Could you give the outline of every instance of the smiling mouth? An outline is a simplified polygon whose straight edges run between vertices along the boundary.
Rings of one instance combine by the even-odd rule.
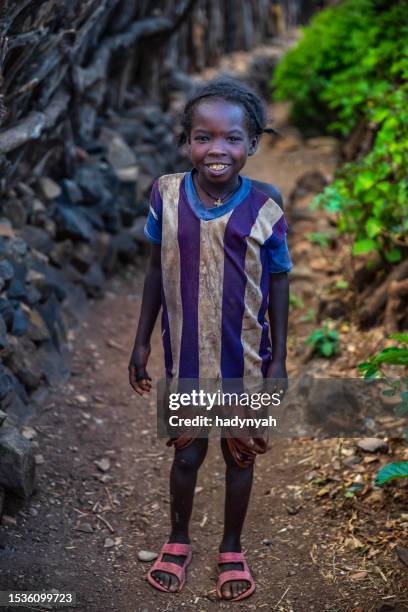
[[[210,169],[217,170],[222,170],[228,167],[230,165],[228,164],[214,163],[212,164],[207,164],[207,165]]]

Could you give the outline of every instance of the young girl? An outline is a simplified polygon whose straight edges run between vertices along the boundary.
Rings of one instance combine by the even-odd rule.
[[[160,308],[162,308],[162,332],[167,378],[194,379],[262,378],[286,379],[286,345],[288,310],[288,272],[291,266],[285,235],[287,230],[280,193],[273,185],[253,180],[239,174],[248,157],[255,153],[262,133],[267,131],[265,107],[257,95],[238,81],[224,79],[208,82],[185,105],[180,144],[187,143],[192,168],[190,172],[161,176],[153,185],[145,234],[152,244],[150,261],[145,280],[139,324],[129,366],[130,385],[140,396],[150,392],[152,383],[146,369],[150,352],[150,339]],[[226,467],[226,489],[224,534],[219,548],[217,593],[220,598],[236,601],[246,598],[255,590],[255,584],[241,549],[241,534],[250,496],[255,456],[267,450],[263,438],[221,438],[221,445]],[[176,447],[170,476],[171,528],[169,538],[147,576],[149,583],[160,591],[175,592],[183,588],[192,553],[189,535],[189,525],[198,470],[206,455],[208,439],[183,435],[168,442]],[[268,310],[270,329],[265,317]]]

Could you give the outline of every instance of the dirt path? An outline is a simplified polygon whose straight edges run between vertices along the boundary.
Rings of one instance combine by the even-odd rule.
[[[276,440],[271,451],[258,459],[252,498],[243,541],[248,560],[257,581],[257,592],[241,606],[215,600],[215,557],[222,530],[224,465],[218,445],[213,443],[199,476],[191,530],[195,555],[184,592],[170,596],[151,590],[144,578],[149,565],[137,561],[137,550],[158,551],[168,534],[169,515],[168,482],[172,453],[155,434],[155,398],[145,401],[133,394],[127,382],[127,364],[140,304],[143,273],[142,268],[128,271],[124,277],[111,280],[105,299],[92,304],[88,320],[72,339],[73,374],[69,383],[46,399],[43,411],[29,423],[36,431],[33,444],[46,461],[38,465],[38,486],[30,502],[8,501],[4,528],[0,542],[1,589],[76,591],[79,611],[200,611],[239,608],[307,612],[315,610],[343,611],[404,610],[404,591],[407,586],[402,573],[393,573],[386,551],[376,558],[373,571],[356,549],[337,546],[340,536],[349,534],[350,523],[330,505],[318,502],[308,473],[330,464],[335,442],[316,444],[308,440]],[[286,141],[273,148],[265,141],[261,152],[248,163],[247,175],[276,183],[286,198],[299,176],[306,171],[318,169],[330,175],[335,160],[320,148],[300,145],[290,148],[291,131],[286,129]],[[328,272],[318,268],[319,251],[304,248],[304,219],[293,224],[291,242],[300,266],[313,272],[314,285],[303,274],[294,275],[292,289],[310,305],[318,283]],[[303,340],[310,324],[292,316],[289,343],[289,373],[296,371],[302,362]],[[150,370],[155,381],[161,376],[163,363],[159,329],[155,330]],[[271,110],[283,125],[284,107],[278,106]],[[355,538],[359,528],[355,522],[350,536]],[[399,607],[383,607],[399,601]]]

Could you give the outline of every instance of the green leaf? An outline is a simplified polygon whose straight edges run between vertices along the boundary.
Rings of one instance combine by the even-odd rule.
[[[381,233],[383,229],[383,224],[376,218],[372,217],[367,220],[365,225],[367,233],[370,239],[371,238],[375,238],[377,235]]]
[[[408,478],[408,461],[404,461],[400,462],[389,463],[383,466],[376,475],[375,484],[380,485],[380,486],[391,480],[399,478]]]
[[[348,281],[341,279],[336,282],[335,287],[338,289],[347,289],[349,285]]]
[[[356,241],[353,246],[352,251],[352,255],[359,255],[368,253],[378,249],[377,243],[372,239],[362,239]]]
[[[387,260],[391,263],[395,263],[401,261],[402,257],[402,255],[401,250],[397,248],[393,248],[393,249],[387,251],[386,250],[384,254]]]
[[[396,391],[393,389],[387,389],[382,392],[383,397],[384,396],[387,397],[391,397],[395,396]]]
[[[399,404],[398,403],[395,407],[394,405],[394,412],[397,417],[401,417],[402,416],[408,412],[408,402],[403,402]]]
[[[322,352],[324,356],[329,357],[333,354],[334,350],[334,347],[332,343],[325,341],[327,342],[322,343],[321,348],[321,352]]]
[[[408,344],[408,333],[395,333],[391,334],[387,337],[390,339],[396,340],[402,343]]]

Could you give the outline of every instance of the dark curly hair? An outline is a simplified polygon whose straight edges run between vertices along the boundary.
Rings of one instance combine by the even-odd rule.
[[[278,134],[274,129],[265,127],[268,121],[266,107],[261,98],[251,89],[239,81],[231,78],[220,78],[208,82],[197,90],[186,103],[181,121],[182,132],[179,136],[178,143],[181,146],[186,142],[191,132],[194,107],[203,100],[208,98],[223,99],[239,105],[243,108],[247,120],[248,132],[250,137],[259,136],[264,132]]]

